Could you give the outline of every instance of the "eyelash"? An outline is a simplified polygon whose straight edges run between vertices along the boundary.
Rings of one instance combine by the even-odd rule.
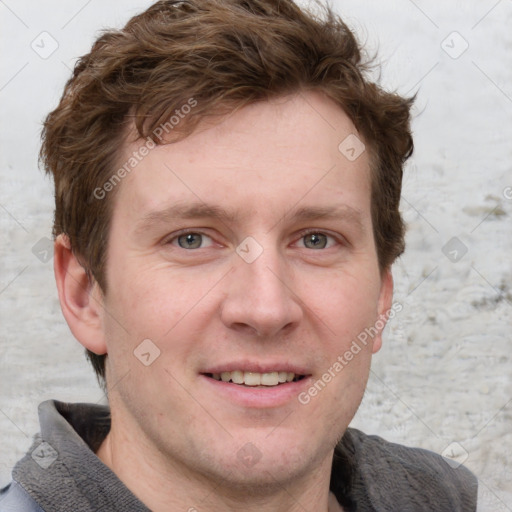
[[[208,235],[203,231],[199,229],[185,229],[174,233],[168,237],[165,238],[162,243],[164,245],[168,245],[172,244],[172,242],[176,241],[179,237],[184,236],[190,234],[197,234],[203,236],[205,236],[213,240],[213,237]]]
[[[341,236],[342,235],[337,236],[329,232],[323,231],[325,230],[313,229],[307,229],[305,230],[300,232],[299,236],[296,241],[300,240],[309,235],[316,234],[324,235],[330,239],[334,240],[338,245],[342,245],[342,241],[340,240]]]
[[[315,234],[319,234],[324,235],[330,239],[334,240],[338,245],[346,245],[346,241],[341,239],[341,235],[335,235],[329,232],[317,229],[312,229],[311,228],[299,232],[299,236],[295,239],[295,243],[300,240],[309,235]],[[212,236],[210,236],[203,231],[199,229],[184,229],[164,239],[163,245],[169,245],[171,244],[180,237],[189,234],[198,234],[209,238],[214,240]]]

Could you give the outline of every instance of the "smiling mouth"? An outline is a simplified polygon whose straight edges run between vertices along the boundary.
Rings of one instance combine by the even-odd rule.
[[[215,380],[250,387],[273,387],[292,382],[296,382],[305,378],[305,375],[301,375],[290,372],[272,372],[262,373],[242,371],[230,371],[232,372],[212,373],[205,373],[204,375]]]

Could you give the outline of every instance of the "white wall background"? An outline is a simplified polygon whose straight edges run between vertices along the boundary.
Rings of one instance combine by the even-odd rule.
[[[420,446],[461,459],[479,478],[481,511],[512,511],[512,263],[512,143],[512,0],[484,0],[429,2],[425,0],[337,1],[333,4],[371,49],[379,48],[383,85],[406,95],[418,91],[414,125],[416,150],[405,175],[402,209],[409,226],[406,253],[395,266],[395,299],[404,305],[403,311],[390,322],[383,350],[376,355],[367,393],[353,426],[403,444]],[[78,0],[58,1],[0,0],[0,228],[0,486],[9,481],[11,468],[29,446],[32,435],[38,430],[37,404],[46,399],[98,402],[104,400],[80,346],[72,337],[60,313],[50,259],[42,262],[32,251],[44,250],[50,236],[52,213],[52,183],[38,170],[37,157],[41,120],[55,106],[76,57],[87,52],[99,29],[121,24],[151,3],[143,0]],[[455,236],[460,244],[442,249]]]

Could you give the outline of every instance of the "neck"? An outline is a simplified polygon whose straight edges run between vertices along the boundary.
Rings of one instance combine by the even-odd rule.
[[[152,447],[142,432],[131,432],[126,428],[127,422],[117,422],[113,415],[111,429],[96,454],[140,500],[154,512],[192,511],[211,512],[221,510],[228,512],[242,510],[247,512],[260,511],[270,512],[316,510],[332,512],[341,511],[333,495],[329,496],[329,485],[332,461],[332,453],[317,466],[309,468],[304,477],[285,482],[275,479],[272,483],[258,484],[249,483],[242,485],[196,471],[192,468],[170,457],[162,457],[161,451]]]

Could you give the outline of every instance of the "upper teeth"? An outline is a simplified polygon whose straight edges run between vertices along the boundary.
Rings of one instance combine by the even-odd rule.
[[[225,382],[231,381],[237,384],[244,384],[248,386],[257,386],[261,385],[266,386],[274,386],[280,383],[290,382],[294,380],[295,374],[291,372],[274,372],[262,373],[238,371],[234,371],[230,372],[214,373],[213,372],[212,377],[217,380],[221,380]]]

